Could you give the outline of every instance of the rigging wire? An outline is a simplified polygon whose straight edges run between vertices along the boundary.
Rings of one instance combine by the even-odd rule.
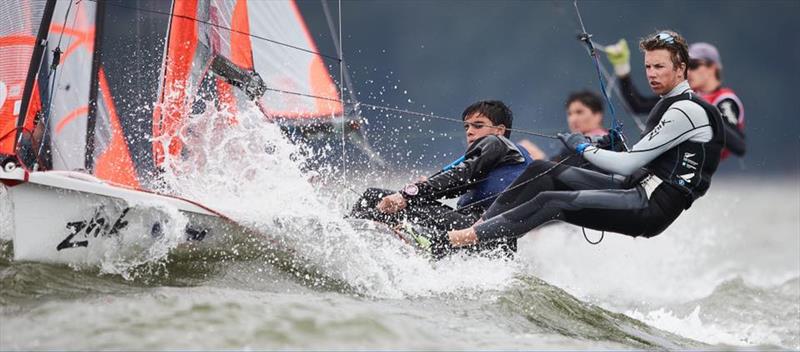
[[[341,35],[337,40],[337,32],[334,26],[334,22],[329,8],[327,4],[328,0],[320,0],[326,20],[333,42],[335,48],[339,53],[340,49],[340,44],[342,41]],[[348,95],[351,101],[357,101],[354,86],[347,68],[346,64],[342,66],[344,73],[344,84],[347,89]],[[358,117],[358,112],[356,111],[352,113]],[[340,61],[344,61],[343,56],[339,56],[343,59]],[[341,17],[340,22],[341,24]]]
[[[386,106],[360,102],[353,102],[349,100],[343,100],[335,98],[284,90],[267,87],[265,90],[279,93],[299,96],[347,104],[353,104],[377,110],[393,112],[400,114],[424,118],[428,118],[452,122],[462,124],[464,120],[455,118],[438,115],[431,113],[424,113],[406,109],[394,108]],[[558,139],[558,137],[554,135],[541,133],[527,130],[511,128],[505,128],[509,131],[527,135],[553,139]]]
[[[612,117],[612,129],[616,129],[621,130],[623,124],[617,120],[615,110],[608,93],[605,84],[600,68],[599,57],[596,49],[591,39],[592,35],[587,32],[580,12],[577,4],[577,0],[574,0],[573,2],[582,32],[579,36],[579,39],[585,43],[593,60],[597,74],[602,94],[606,100]],[[612,140],[612,150],[613,148],[613,138]]]
[[[344,96],[343,88],[344,76],[344,61],[343,57],[342,28],[342,13],[341,0],[338,0],[338,49],[339,61],[338,59],[339,67],[339,83],[338,81],[339,95],[341,100]],[[345,111],[343,105],[343,115],[341,119],[341,140],[342,154],[341,158],[342,168],[342,184],[347,186],[347,161],[346,146],[347,132],[345,127],[346,119],[344,115]]]
[[[573,0],[573,4],[581,27],[582,32],[577,38],[585,43],[594,64],[602,93],[609,107],[612,118],[612,133],[616,132],[621,138],[624,148],[627,149],[622,132],[623,124],[617,120],[614,107],[606,88],[603,73],[601,73],[601,64],[594,44],[591,39],[592,35],[587,32],[578,7],[577,0]],[[593,245],[597,245],[603,240],[605,231],[601,231],[601,236],[596,242],[590,241],[586,233],[585,228],[582,227],[584,237],[587,242]],[[614,138],[611,138],[611,150],[615,150],[614,145]],[[613,174],[610,174],[611,179],[613,180]]]

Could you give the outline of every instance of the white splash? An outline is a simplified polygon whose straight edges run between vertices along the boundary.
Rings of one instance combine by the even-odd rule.
[[[756,324],[745,322],[738,323],[734,328],[730,326],[724,326],[711,322],[703,322],[700,317],[700,306],[696,306],[692,312],[684,317],[676,316],[673,312],[663,308],[645,313],[640,312],[636,310],[625,312],[626,315],[660,329],[699,341],[716,345],[720,344],[738,346],[749,346],[769,344],[779,346],[782,342],[780,337],[776,334],[763,328]]]
[[[337,198],[322,195],[335,192],[320,192],[321,187],[333,187],[329,184],[314,185],[308,180],[319,175],[330,177],[337,170],[318,170],[308,173],[300,171],[304,160],[299,147],[290,143],[282,134],[279,127],[265,120],[262,114],[254,106],[238,113],[233,124],[218,123],[233,118],[223,112],[210,112],[192,117],[180,133],[188,148],[183,159],[167,159],[167,173],[163,180],[166,186],[181,196],[195,200],[225,214],[246,227],[255,230],[267,242],[288,250],[306,265],[310,265],[322,275],[342,281],[368,295],[395,297],[490,290],[501,290],[511,284],[520,267],[516,263],[469,257],[455,257],[432,265],[427,259],[409,252],[404,244],[380,232],[356,230],[343,218],[342,205]]]

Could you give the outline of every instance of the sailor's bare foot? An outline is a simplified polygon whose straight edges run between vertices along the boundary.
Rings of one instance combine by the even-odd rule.
[[[448,232],[448,237],[450,242],[452,246],[456,247],[460,247],[475,244],[478,240],[474,228],[470,227],[470,228],[460,230],[456,230]]]

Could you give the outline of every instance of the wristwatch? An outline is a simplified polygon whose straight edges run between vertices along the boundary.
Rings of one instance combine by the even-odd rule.
[[[419,189],[417,185],[413,184],[409,184],[402,188],[399,193],[406,199],[416,196],[419,192]]]

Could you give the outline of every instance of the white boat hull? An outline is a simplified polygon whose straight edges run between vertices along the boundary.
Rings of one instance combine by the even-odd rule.
[[[0,170],[0,180],[7,186],[13,214],[13,247],[15,260],[60,263],[82,266],[102,265],[111,262],[142,257],[195,242],[220,242],[233,227],[233,222],[218,213],[188,200],[111,185],[84,173],[55,171],[28,173],[18,167],[12,170]]]

